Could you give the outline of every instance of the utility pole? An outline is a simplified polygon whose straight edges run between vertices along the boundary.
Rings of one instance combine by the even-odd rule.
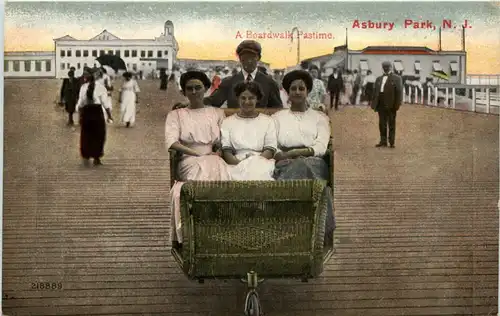
[[[291,41],[293,44],[293,38],[295,31],[297,34],[297,64],[300,64],[300,33],[301,33],[298,27],[294,27],[291,32]]]

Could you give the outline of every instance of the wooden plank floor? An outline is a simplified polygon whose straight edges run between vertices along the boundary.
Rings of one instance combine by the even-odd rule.
[[[178,96],[158,90],[159,84],[141,82],[142,101],[137,128],[127,129],[113,126],[109,128],[104,166],[99,170],[81,168],[78,154],[78,133],[64,126],[64,113],[55,110],[52,102],[59,87],[55,80],[11,80],[5,81],[5,127],[3,283],[3,313],[12,315],[242,315],[245,287],[236,281],[217,280],[199,284],[187,280],[169,254],[168,159],[163,146],[164,119],[169,107]],[[293,280],[268,280],[260,288],[263,306],[268,316],[315,315],[493,315],[497,314],[498,254],[498,116],[406,105],[398,112],[397,149],[377,149],[372,146],[378,141],[376,115],[366,108],[346,108],[332,115],[336,153],[336,172],[335,202],[337,222],[336,253],[326,266],[321,278],[305,283]],[[49,290],[32,289],[35,282],[48,282],[57,289]]]

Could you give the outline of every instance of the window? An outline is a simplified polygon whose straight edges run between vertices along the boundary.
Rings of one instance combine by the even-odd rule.
[[[72,56],[72,52],[73,51],[69,50],[67,52],[67,57],[71,57]]]
[[[441,66],[439,61],[433,61],[433,71],[441,71],[443,70],[442,66]]]
[[[35,71],[40,72],[42,71],[42,65],[41,61],[35,61]]]
[[[70,68],[70,63],[67,63],[66,66],[69,70],[71,67]]]
[[[98,51],[96,50],[92,50],[92,55],[93,57],[97,57],[98,55]]]
[[[457,76],[458,72],[459,68],[458,70],[458,63],[453,61],[451,63],[450,61],[451,76]]]
[[[117,56],[121,56],[121,51],[119,50],[115,50],[115,55]]]
[[[45,61],[45,68],[47,72],[50,72],[51,70],[51,62],[49,61]]]
[[[153,64],[149,63],[148,62],[148,66],[151,66]]]
[[[404,71],[404,68],[401,60],[398,60],[394,61],[394,70],[398,72],[400,72]]]
[[[421,65],[420,61],[415,61],[414,66],[415,74],[418,75],[420,74],[421,69]]]
[[[4,61],[4,72],[8,72],[9,70],[9,61],[5,60]]]
[[[113,50],[108,50],[108,55],[113,55]]]
[[[104,50],[100,50],[99,54],[100,56],[104,56],[105,55],[105,51]]]
[[[132,50],[132,57],[137,57],[137,50]]]
[[[158,58],[162,58],[162,51],[157,51],[157,56]]]
[[[360,63],[360,70],[363,71],[368,71],[369,69],[368,61],[366,60],[361,60]]]
[[[130,57],[130,51],[129,50],[125,50],[124,53],[124,57]]]
[[[127,63],[126,65],[127,69],[130,68],[130,63]]]
[[[88,64],[86,63],[84,63],[84,68],[88,66]]]
[[[31,61],[24,61],[24,68],[25,72],[30,72],[31,70]]]
[[[150,50],[148,52],[148,57],[153,57],[153,52],[154,51]]]
[[[172,34],[172,29],[171,28],[167,28],[169,36],[170,35]]]
[[[89,53],[89,51],[87,50],[83,50],[83,57],[88,57]]]
[[[61,65],[60,69],[61,67],[61,70],[65,70],[65,63],[61,63],[60,67]]]
[[[80,50],[76,50],[75,55],[77,57],[81,57],[81,51]]]
[[[13,61],[13,69],[15,72],[19,72],[20,70],[20,62],[18,61]]]
[[[168,50],[165,50],[164,53],[165,56],[168,56]]]
[[[81,64],[79,63],[77,63],[77,69],[81,69]]]
[[[66,51],[65,50],[61,50],[60,52],[60,56],[63,57],[65,57],[66,53]]]
[[[132,67],[134,71],[137,71],[137,64],[134,63]]]
[[[146,52],[143,50],[142,49],[140,53],[141,55],[139,56],[144,57],[146,56]]]

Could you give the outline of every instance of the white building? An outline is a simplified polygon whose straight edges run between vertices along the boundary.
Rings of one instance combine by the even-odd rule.
[[[388,61],[392,62],[394,71],[402,73],[402,75],[411,75],[420,76],[420,81],[424,82],[426,77],[431,77],[431,73],[435,71],[444,71],[449,77],[449,83],[455,83],[466,84],[466,51],[435,51],[426,47],[394,46],[370,46],[360,50],[350,50],[343,46],[335,47],[334,53],[330,55],[329,59],[325,60],[325,55],[305,60],[318,65],[324,70],[324,75],[328,75],[332,73],[334,67],[353,70],[357,70],[364,75],[370,69],[375,76],[382,76],[382,69],[381,65],[383,61]]]
[[[171,70],[177,56],[178,50],[178,44],[174,35],[174,27],[172,21],[167,21],[164,26],[164,33],[153,39],[121,39],[106,30],[88,40],[78,40],[69,35],[60,38],[54,39],[55,45],[55,78],[66,78],[70,67],[75,67],[77,74],[82,71],[84,66],[92,67],[100,65],[95,59],[106,54],[111,54],[120,56],[126,64],[128,70],[137,72],[141,71],[145,74],[151,73],[161,67],[165,67]]]
[[[54,52],[4,52],[4,78],[54,78],[56,72],[55,65],[55,56]]]

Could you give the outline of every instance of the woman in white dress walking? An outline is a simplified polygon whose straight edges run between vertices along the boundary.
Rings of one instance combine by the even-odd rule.
[[[124,75],[125,81],[120,91],[121,119],[122,123],[124,123],[126,127],[129,127],[135,123],[136,109],[136,104],[138,101],[138,97],[137,95],[140,91],[138,84],[136,80],[132,79],[132,74],[129,72],[125,72]]]

